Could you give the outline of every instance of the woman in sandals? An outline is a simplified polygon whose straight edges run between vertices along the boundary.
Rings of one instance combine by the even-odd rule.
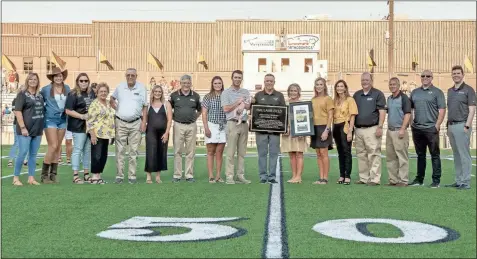
[[[156,172],[156,177],[155,179],[156,183],[161,183],[160,172],[167,170],[167,154],[169,133],[172,122],[172,107],[170,103],[165,100],[163,88],[159,84],[152,87],[150,98],[150,105],[147,114],[145,123],[147,128],[142,130],[146,132],[146,152],[145,171],[147,175],[146,183],[151,184],[152,182],[151,172]]]
[[[68,70],[61,71],[61,69],[55,66],[50,74],[47,74],[47,78],[52,82],[41,89],[40,93],[43,97],[45,104],[45,133],[48,145],[48,148],[44,158],[43,166],[41,176],[41,181],[45,183],[57,183],[58,154],[66,131],[66,115],[64,109],[66,101],[66,98],[70,91],[70,87],[64,83],[68,74]]]
[[[19,149],[18,144],[18,139],[16,129],[17,120],[14,116],[13,127],[14,142],[9,153],[9,160],[7,166],[9,167],[13,167],[13,160],[17,157],[17,153]],[[20,86],[18,89],[17,94],[23,91],[24,91],[25,87],[26,86]],[[15,97],[12,102],[12,111],[16,110],[15,109],[15,107],[16,97]],[[23,160],[23,165],[27,166],[27,160]],[[28,157],[28,153],[27,156],[25,157]]]
[[[318,168],[319,166],[320,176],[319,180],[314,182],[314,184],[327,184],[330,164],[328,153],[328,149],[332,143],[331,124],[332,126],[333,117],[334,103],[332,99],[328,94],[325,78],[316,78],[314,86],[314,96],[312,99],[314,127],[315,135],[311,137],[311,148],[316,149]]]
[[[25,90],[21,91],[16,97],[14,114],[17,120],[16,129],[17,139],[19,148],[19,152],[15,162],[13,182],[13,185],[19,186],[23,185],[19,179],[19,177],[23,163],[27,153],[29,153],[28,162],[28,183],[31,185],[40,185],[34,178],[36,167],[36,156],[41,143],[41,139],[43,134],[44,122],[44,103],[43,96],[38,93],[39,87],[39,78],[37,73],[29,73],[25,82]]]
[[[109,142],[115,135],[115,110],[110,107],[109,101],[106,100],[109,93],[109,86],[105,83],[99,83],[97,86],[97,97],[92,102],[88,109],[88,116],[86,126],[86,131],[90,136],[92,146],[91,147],[91,173],[93,174],[91,180],[90,179],[91,184],[103,184],[105,183],[101,176],[107,161],[108,155],[108,148]]]
[[[355,117],[358,113],[357,105],[354,99],[350,96],[347,84],[344,80],[338,80],[335,85],[334,92],[335,99],[334,100],[335,107],[334,114],[333,137],[337,146],[340,172],[340,177],[337,182],[337,184],[342,184],[349,185],[351,181],[350,176],[352,169],[352,155],[351,151],[353,135],[353,132]]]
[[[224,146],[225,148],[226,138],[225,127],[227,122],[225,113],[221,105],[221,95],[224,89],[223,80],[219,75],[212,78],[210,92],[204,96],[202,103],[202,120],[204,125],[205,137],[205,141],[207,148],[207,165],[209,177],[209,183],[224,182],[220,177],[222,165]],[[213,176],[214,158],[216,162],[216,177]]]
[[[68,115],[67,130],[72,132],[73,144],[72,161],[73,179],[73,183],[77,184],[81,184],[85,181],[90,182],[91,178],[89,174],[91,158],[91,140],[89,134],[86,133],[86,121],[88,117],[88,109],[94,97],[90,88],[89,89],[90,81],[88,75],[85,73],[80,73],[76,79],[74,89],[69,94],[66,101],[65,108],[66,114]],[[79,177],[80,161],[83,160],[83,165],[84,175],[83,180]]]
[[[307,150],[306,138],[301,136],[297,137],[292,137],[290,134],[290,123],[289,128],[287,133],[282,135],[281,140],[281,152],[289,154],[290,159],[290,163],[292,171],[292,178],[286,182],[291,183],[302,183],[301,175],[302,176],[304,162],[303,153]],[[289,103],[297,102],[300,101],[301,93],[301,87],[297,84],[291,84],[288,88],[287,92],[289,99]]]

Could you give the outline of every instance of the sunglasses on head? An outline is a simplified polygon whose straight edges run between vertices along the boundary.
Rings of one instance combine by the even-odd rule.
[[[87,83],[90,81],[88,80],[79,80],[80,83]]]
[[[429,75],[421,75],[421,78],[430,78],[433,76]]]

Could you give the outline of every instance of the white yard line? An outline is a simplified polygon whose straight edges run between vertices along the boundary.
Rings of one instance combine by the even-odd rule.
[[[283,251],[282,220],[282,212],[281,181],[281,177],[280,158],[278,158],[276,172],[276,180],[279,182],[276,184],[271,184],[271,189],[270,196],[268,222],[267,231],[268,237],[266,247],[266,253],[265,258],[283,258]]]

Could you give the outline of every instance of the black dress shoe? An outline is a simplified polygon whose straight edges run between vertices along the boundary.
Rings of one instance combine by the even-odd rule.
[[[263,184],[267,183],[267,180],[260,180],[260,183]]]
[[[268,181],[269,183],[274,184],[279,183],[274,179],[272,179]]]
[[[454,184],[449,184],[443,186],[445,187],[457,187],[461,186],[456,183],[452,183]]]
[[[472,188],[468,185],[466,184],[462,184],[458,186],[457,189],[460,190],[467,190]]]

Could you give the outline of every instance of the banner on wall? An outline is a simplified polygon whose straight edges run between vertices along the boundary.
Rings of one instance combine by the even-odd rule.
[[[280,35],[272,34],[242,34],[242,51],[275,51],[279,50],[284,51],[317,52],[321,51],[320,50],[320,34],[284,34]]]

